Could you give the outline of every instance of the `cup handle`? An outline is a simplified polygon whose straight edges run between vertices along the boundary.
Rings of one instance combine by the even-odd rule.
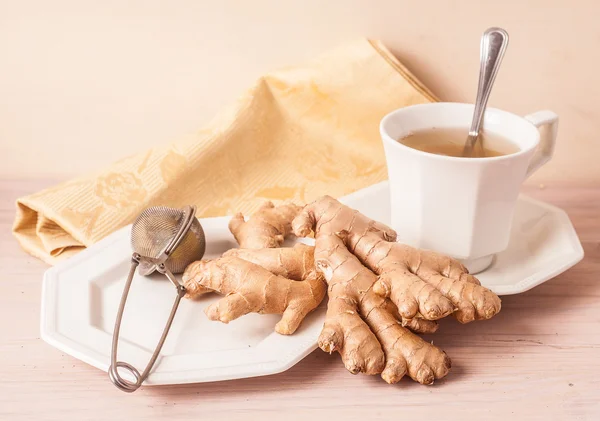
[[[536,126],[540,132],[540,142],[531,160],[526,175],[526,179],[530,176],[552,158],[555,149],[559,118],[557,114],[551,111],[545,110],[533,113],[523,117],[535,126]],[[548,125],[548,130],[544,132],[540,131],[540,127]]]

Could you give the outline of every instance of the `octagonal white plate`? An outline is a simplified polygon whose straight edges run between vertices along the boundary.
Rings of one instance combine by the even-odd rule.
[[[250,314],[227,325],[209,321],[203,313],[205,307],[216,300],[218,296],[208,296],[196,302],[183,300],[155,368],[144,385],[155,385],[214,381],[272,374],[287,370],[315,349],[325,310],[323,305],[308,316],[298,331],[292,336],[278,335],[272,331],[279,316]],[[41,335],[46,342],[77,358],[105,371],[109,365],[113,325],[130,263],[129,227],[124,227],[76,256],[51,268],[45,273],[42,296]],[[568,269],[584,257],[582,247],[566,213],[560,209],[522,196],[518,202],[509,249],[498,255],[492,267],[478,276],[482,283],[499,294],[513,294],[525,291]],[[160,335],[174,299],[174,287],[158,274],[148,278],[135,276],[124,315],[118,358],[142,369],[148,360]],[[344,198],[345,203],[382,222],[389,222],[388,185],[384,182],[362,190]],[[236,245],[227,227],[228,217],[202,219],[208,242],[206,258],[211,258]]]

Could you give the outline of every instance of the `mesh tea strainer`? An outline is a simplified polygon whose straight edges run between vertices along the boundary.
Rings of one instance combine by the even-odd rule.
[[[111,364],[108,371],[110,379],[116,387],[125,392],[132,392],[138,389],[147,377],[155,362],[165,341],[181,299],[185,294],[185,287],[179,283],[173,274],[180,273],[192,262],[201,259],[205,251],[205,238],[203,230],[199,222],[195,217],[196,206],[187,206],[182,209],[176,209],[160,206],[145,209],[137,218],[133,224],[131,231],[131,245],[133,250],[131,268],[126,282],[116,318],[111,353]],[[119,335],[124,309],[135,272],[138,267],[141,275],[148,275],[156,271],[166,276],[176,288],[177,294],[165,327],[147,366],[141,374],[134,366],[122,361],[117,361],[117,352]],[[134,382],[122,378],[119,373],[119,369],[127,371],[134,377]]]

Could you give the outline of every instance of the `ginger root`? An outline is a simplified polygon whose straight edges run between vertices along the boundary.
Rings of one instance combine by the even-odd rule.
[[[245,222],[242,214],[235,215],[228,226],[242,248],[226,251],[221,258],[195,262],[188,266],[183,275],[183,281],[187,292],[185,297],[192,298],[214,291],[226,296],[205,309],[210,320],[216,320],[226,323],[251,312],[265,314],[282,314],[282,318],[275,327],[276,332],[287,335],[294,333],[308,313],[316,308],[322,301],[326,293],[326,285],[321,275],[314,268],[314,248],[303,244],[298,244],[290,248],[276,248],[291,231],[291,222],[301,208],[292,204],[288,204],[275,207],[271,202],[267,202]]]
[[[229,250],[218,259],[196,262],[188,266],[183,276],[188,298],[214,291],[223,294],[224,298],[205,309],[209,318],[226,323],[248,313],[283,314],[275,329],[280,334],[291,334],[297,329],[307,314],[318,306],[327,292],[329,296],[326,318],[318,342],[320,348],[329,353],[338,351],[346,367],[352,373],[380,374],[387,383],[396,383],[405,375],[425,385],[445,376],[451,368],[451,360],[441,349],[423,340],[412,332],[434,333],[438,326],[436,321],[451,314],[461,323],[492,318],[500,309],[500,299],[492,292],[481,285],[460,262],[434,252],[416,249],[396,242],[396,233],[390,228],[361,214],[326,195],[303,208],[293,205],[276,206],[268,202],[246,221],[240,213],[229,224],[230,230],[242,248]],[[301,238],[314,233],[315,247],[299,244],[291,248],[279,248],[286,236],[292,232]]]
[[[229,224],[229,228],[241,248],[254,249],[280,247],[286,236],[291,233],[291,221],[302,208],[294,204],[285,204],[275,207],[271,201],[264,203],[246,222],[242,213],[237,213],[231,220]]]
[[[406,374],[420,383],[429,384],[447,374],[452,363],[443,351],[413,334],[406,327],[422,330],[435,330],[435,321],[452,313],[462,324],[477,319],[488,319],[500,311],[500,298],[480,284],[458,261],[433,252],[420,250],[395,242],[396,234],[392,229],[359,213],[327,195],[304,207],[293,222],[293,231],[298,236],[307,236],[314,231],[315,247],[314,257],[316,269],[323,274],[328,284],[328,308],[324,327],[319,339],[319,347],[327,352],[339,351],[346,368],[353,373],[363,372],[370,374],[381,373],[382,378],[389,383],[396,383]]]

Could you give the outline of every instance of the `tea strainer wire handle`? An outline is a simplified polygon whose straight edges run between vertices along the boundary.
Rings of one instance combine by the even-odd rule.
[[[185,267],[193,261],[201,259],[205,250],[205,242],[204,233],[200,224],[195,217],[196,206],[187,206],[180,210],[158,206],[144,210],[138,217],[132,227],[132,246],[134,250],[132,257],[130,270],[126,281],[115,321],[111,353],[111,364],[108,370],[109,378],[116,387],[125,392],[131,393],[138,389],[149,375],[160,353],[172,324],[180,302],[186,291],[185,287],[177,280],[173,274],[182,272]],[[175,286],[177,294],[165,326],[155,349],[150,359],[142,373],[130,364],[117,359],[119,336],[125,307],[135,273],[138,266],[142,275],[147,275],[156,270],[167,277],[171,283]],[[121,376],[119,369],[130,374],[135,381],[127,380]]]
[[[147,377],[158,357],[169,331],[180,302],[186,291],[184,286],[180,284],[174,276],[165,268],[164,263],[157,266],[157,270],[165,275],[175,285],[177,292],[168,320],[156,347],[144,371],[140,374],[138,370],[128,363],[121,361],[117,361],[117,353],[119,336],[121,324],[125,306],[133,278],[141,257],[137,252],[132,255],[132,262],[129,274],[124,289],[117,315],[114,329],[111,356],[111,365],[108,370],[109,378],[116,387],[125,392],[131,393],[138,389]],[[126,370],[135,378],[135,383],[125,379],[118,372],[119,369]]]

